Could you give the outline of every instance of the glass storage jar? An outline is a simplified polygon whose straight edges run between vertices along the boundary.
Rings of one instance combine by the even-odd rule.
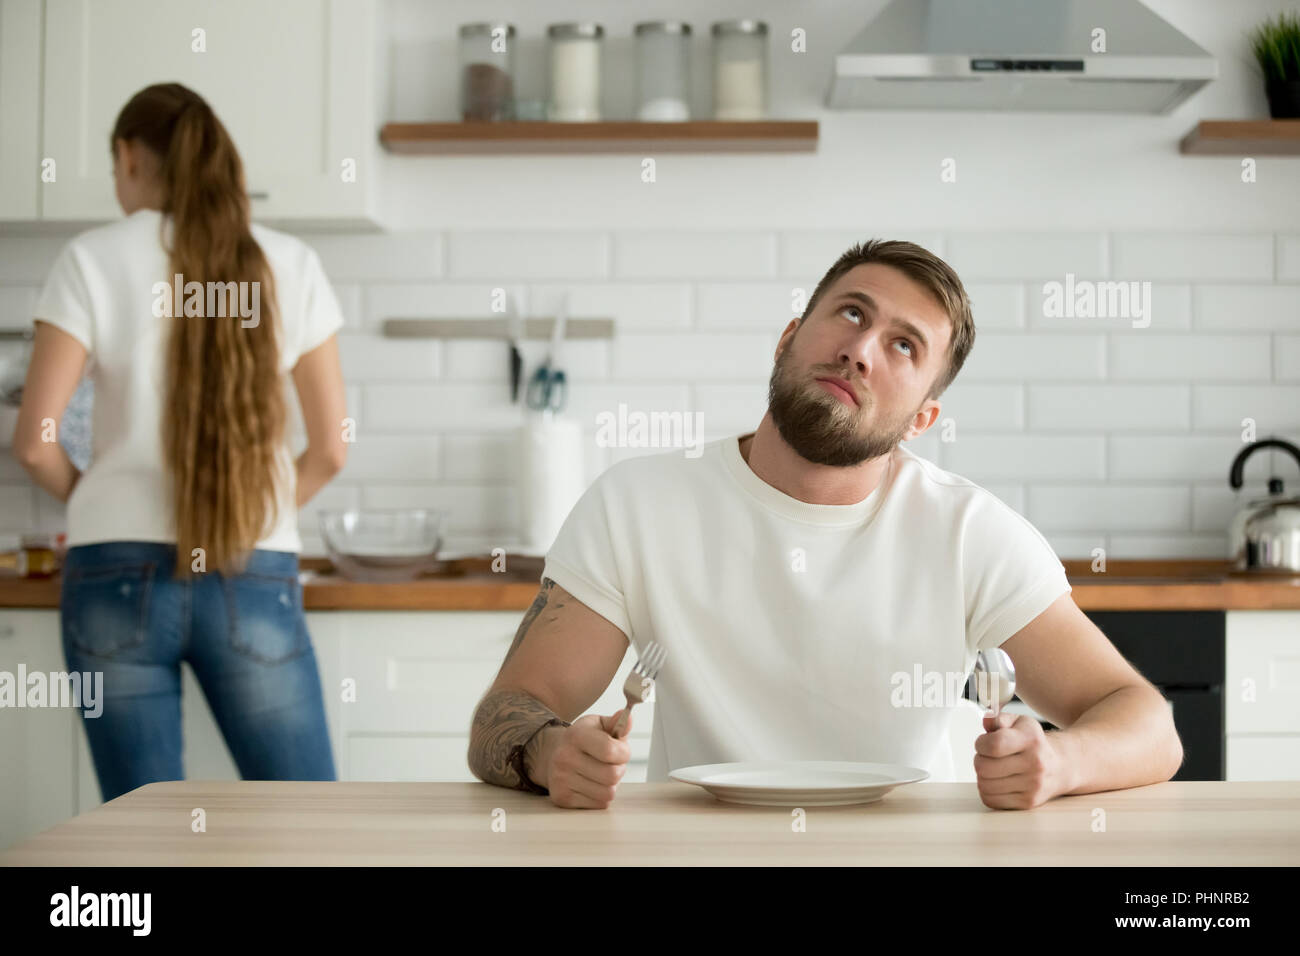
[[[596,23],[563,23],[550,25],[547,31],[549,43],[550,92],[547,115],[550,120],[565,122],[600,121],[600,71],[603,28]]]
[[[690,119],[689,97],[690,83],[690,25],[679,21],[654,21],[635,24],[634,32],[637,40],[638,78],[638,119],[644,121],[685,121]]]
[[[714,23],[711,29],[713,49],[713,113],[716,120],[760,120],[767,116],[767,25],[761,21],[742,19]]]
[[[467,121],[504,120],[513,118],[514,84],[514,47],[515,27],[508,23],[485,23],[463,24],[459,30],[459,56],[461,68],[460,100],[462,119]]]

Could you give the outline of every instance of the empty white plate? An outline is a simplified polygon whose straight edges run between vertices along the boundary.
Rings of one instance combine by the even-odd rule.
[[[900,785],[922,781],[931,775],[925,770],[898,765],[834,761],[758,761],[701,765],[673,770],[668,777],[673,780],[700,786],[723,802],[767,806],[829,806],[863,804],[879,801],[889,790]]]

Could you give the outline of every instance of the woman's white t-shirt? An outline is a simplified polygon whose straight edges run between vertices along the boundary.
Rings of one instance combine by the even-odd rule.
[[[67,504],[68,546],[130,540],[176,543],[170,484],[163,462],[161,423],[165,387],[164,362],[172,318],[154,316],[159,282],[174,283],[160,238],[161,212],[142,208],[120,221],[84,232],[70,240],[57,257],[36,304],[34,318],[53,324],[79,341],[88,351],[87,370],[95,387],[91,464],[75,485]],[[275,282],[282,381],[302,356],[327,340],[343,323],[341,310],[315,251],[297,238],[253,223],[251,231],[271,266]],[[301,551],[297,522],[295,469],[287,438],[279,451],[284,479],[278,486],[278,521],[256,547],[263,550]]]

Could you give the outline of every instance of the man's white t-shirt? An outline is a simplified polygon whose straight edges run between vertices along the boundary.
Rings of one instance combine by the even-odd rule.
[[[601,474],[571,510],[545,560],[543,574],[621,630],[640,654],[652,639],[666,647],[666,661],[656,681],[648,782],[666,781],[668,771],[694,765],[753,760],[831,760],[896,764],[928,770],[933,781],[953,779],[947,729],[954,701],[939,690],[955,671],[958,698],[978,650],[999,646],[1072,588],[1051,546],[1027,520],[990,492],[897,446],[885,477],[865,500],[848,506],[812,504],[788,496],[756,476],[740,453],[741,435],[707,443],[695,459],[681,450],[622,460]]]
[[[156,282],[174,283],[160,238],[161,212],[142,208],[122,220],[84,232],[70,240],[57,257],[36,304],[34,316],[67,332],[89,352],[87,368],[95,389],[92,425],[93,460],[74,488],[67,505],[68,546],[126,540],[175,543],[175,524],[162,450],[161,421],[165,384],[164,363],[172,319],[155,317]],[[253,223],[250,230],[270,264],[275,283],[282,382],[301,356],[322,343],[344,323],[341,310],[315,251],[295,237]],[[286,439],[279,453],[284,480],[278,484],[279,520],[256,548],[299,552],[294,462]]]

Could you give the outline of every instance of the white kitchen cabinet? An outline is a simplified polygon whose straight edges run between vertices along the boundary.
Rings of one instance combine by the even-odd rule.
[[[1226,613],[1225,706],[1227,780],[1300,780],[1300,612],[1287,610],[1233,611]]]
[[[374,781],[475,781],[467,762],[470,726],[475,706],[492,683],[525,612],[321,611],[306,615],[317,656],[338,779]],[[186,779],[236,780],[240,777],[191,670],[184,666],[182,709]],[[627,781],[644,781],[648,761],[654,701],[634,710]],[[84,733],[78,721],[80,781],[78,813],[100,805],[100,796]],[[588,713],[612,714],[626,705],[620,689],[637,656],[630,646],[613,682]]]
[[[353,735],[348,738],[347,760],[350,772],[348,779],[372,781],[444,781],[477,782],[478,778],[470,771],[467,759],[468,736],[405,735]],[[624,779],[630,782],[644,782],[650,746],[649,735],[629,735],[631,756]]]
[[[1294,780],[1300,780],[1300,734],[1281,734],[1272,736],[1258,735],[1228,735],[1226,741],[1226,780],[1231,781]]]
[[[473,709],[495,677],[525,612],[318,611],[306,614],[321,674],[322,688],[338,779],[378,781],[474,781],[466,760]],[[0,848],[101,805],[101,796],[83,724],[74,708],[0,708]],[[191,668],[182,665],[183,771],[187,780],[239,780],[239,775]],[[16,675],[21,662],[28,673],[64,671],[58,610],[0,610],[0,669]],[[654,711],[653,700],[636,708],[629,740],[632,753],[625,781],[645,781]],[[621,687],[637,658],[632,646],[604,693],[584,714],[613,714],[625,705]]]
[[[231,135],[242,158],[254,219],[263,222],[346,228],[374,227],[377,199],[377,133],[384,94],[378,0],[226,0],[222,2],[134,0],[45,0],[42,154],[56,161],[57,181],[42,186],[40,217],[45,220],[90,221],[117,219],[121,214],[114,195],[109,137],[119,111],[136,91],[154,83],[178,81],[205,97]]]
[[[343,632],[343,676],[355,680],[355,701],[341,704],[345,738],[339,779],[396,781],[405,780],[475,781],[466,761],[473,710],[495,678],[525,612],[451,612],[377,611],[373,612],[333,612]],[[644,781],[653,719],[652,701],[634,710],[630,742],[632,754],[625,779]],[[621,685],[636,659],[635,650],[630,646],[621,667],[601,698],[584,713],[612,714],[625,705]]]
[[[0,707],[0,850],[76,815],[76,773],[73,744],[74,721],[80,719],[71,707]],[[47,675],[65,671],[56,610],[0,610],[0,671],[8,672],[17,686],[20,664],[28,675],[39,672]],[[24,687],[15,686],[15,694],[24,694]]]
[[[35,220],[39,212],[39,192],[41,89],[41,21],[43,0],[0,0],[0,132],[0,221]]]
[[[340,772],[340,755],[343,744],[343,730],[340,687],[342,676],[343,649],[341,620],[335,612],[307,612],[306,617],[320,673],[324,705],[335,763],[336,773]]]

